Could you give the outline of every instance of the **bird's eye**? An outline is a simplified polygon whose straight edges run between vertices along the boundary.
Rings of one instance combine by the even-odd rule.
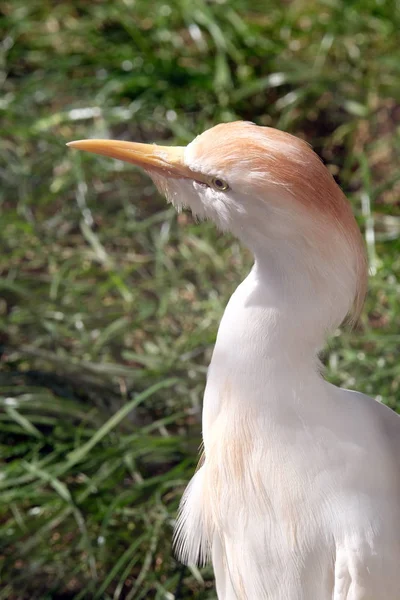
[[[221,191],[225,191],[229,189],[229,187],[228,183],[224,180],[218,177],[213,177],[211,180],[212,187],[213,187],[217,190]]]

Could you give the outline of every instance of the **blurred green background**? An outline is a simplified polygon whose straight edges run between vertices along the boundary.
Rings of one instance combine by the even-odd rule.
[[[399,49],[400,5],[396,0],[255,1],[237,0],[136,0],[94,1],[6,0],[2,3],[0,194],[1,224],[0,283],[0,555],[1,577],[0,599],[64,599],[215,598],[211,568],[199,571],[178,566],[171,553],[171,534],[179,498],[195,467],[200,439],[200,411],[206,371],[220,318],[227,299],[251,265],[251,258],[234,239],[218,234],[210,223],[196,224],[189,214],[176,215],[157,194],[149,178],[127,164],[66,149],[65,142],[90,136],[185,144],[214,123],[241,118],[290,131],[307,139],[319,153],[349,197],[366,239],[371,269],[370,290],[362,319],[354,332],[337,332],[322,356],[330,381],[380,397],[393,408],[400,409],[400,257],[400,53]]]

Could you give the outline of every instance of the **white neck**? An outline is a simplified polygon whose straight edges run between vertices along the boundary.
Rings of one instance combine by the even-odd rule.
[[[323,342],[330,323],[330,305],[325,306],[325,294],[318,296],[319,290],[312,283],[299,253],[291,255],[286,252],[280,252],[273,257],[255,253],[255,263],[250,273],[233,294],[227,306],[221,322],[210,368],[204,402],[203,419],[204,442],[207,451],[207,436],[220,413],[232,416],[243,414],[244,406],[247,414],[253,413],[256,419],[258,415],[268,413],[272,419],[300,395],[302,389],[324,384],[318,369],[317,353]]]

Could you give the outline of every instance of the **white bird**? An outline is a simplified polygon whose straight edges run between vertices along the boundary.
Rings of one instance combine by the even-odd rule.
[[[366,291],[367,269],[362,238],[345,196],[319,158],[305,142],[286,133],[245,122],[218,125],[197,137],[186,147],[167,147],[109,140],[84,140],[69,144],[76,148],[120,159],[143,167],[175,208],[189,207],[196,217],[211,219],[222,230],[232,232],[255,256],[252,271],[232,295],[221,321],[207,379],[203,411],[204,456],[185,493],[175,531],[176,554],[185,563],[213,562],[218,597],[223,600],[400,600],[400,421],[393,410],[362,394],[333,386],[323,379],[317,355],[328,333],[336,329],[347,317],[358,318]]]

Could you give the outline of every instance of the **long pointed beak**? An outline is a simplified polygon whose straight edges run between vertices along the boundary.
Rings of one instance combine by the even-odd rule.
[[[146,170],[160,172],[166,176],[178,178],[193,178],[193,173],[184,163],[184,147],[162,146],[131,142],[114,140],[88,139],[84,140],[74,141],[67,144],[70,147],[85,151],[94,153],[125,161],[141,167]]]

